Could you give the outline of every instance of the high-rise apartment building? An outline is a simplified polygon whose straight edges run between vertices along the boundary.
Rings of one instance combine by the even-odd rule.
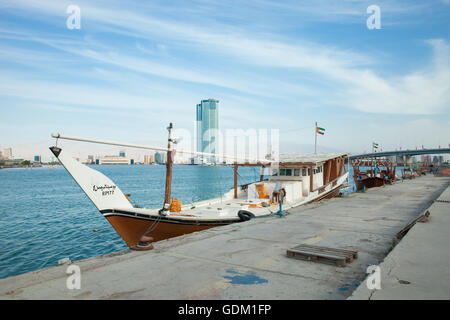
[[[196,122],[197,128],[196,148],[197,152],[202,152],[218,154],[219,115],[218,117],[219,110],[218,106],[219,100],[211,99],[206,100],[202,100],[200,104],[197,104],[196,113]],[[206,160],[203,156],[203,161],[207,160],[210,162],[216,162],[216,159],[213,157],[207,157]]]
[[[164,164],[166,161],[166,155],[165,153],[161,153],[157,152],[156,154],[155,152],[154,158],[154,162],[158,164]]]

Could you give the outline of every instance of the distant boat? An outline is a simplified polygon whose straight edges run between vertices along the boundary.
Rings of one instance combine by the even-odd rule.
[[[163,208],[135,208],[113,181],[101,173],[77,161],[60,147],[52,146],[50,149],[88,197],[113,227],[131,249],[139,250],[152,249],[151,242],[157,241],[219,226],[246,221],[256,217],[264,217],[279,213],[281,207],[286,209],[298,206],[327,197],[333,197],[339,192],[348,176],[348,172],[343,172],[346,153],[320,154],[292,154],[280,155],[279,161],[265,160],[254,162],[234,162],[234,187],[222,197],[198,202],[183,206],[178,200],[171,197],[172,166],[174,154],[171,123],[169,127],[169,138],[167,152],[165,197]],[[237,183],[239,166],[258,166],[269,169],[269,179],[263,181],[264,174],[260,175],[260,181],[240,186]],[[61,136],[57,134],[52,136],[56,138],[157,150],[165,151],[160,148]],[[205,153],[196,154],[209,155]]]
[[[395,174],[396,170],[396,166],[391,161],[384,159],[366,159],[356,159],[352,161],[354,182],[355,182],[356,190],[363,190],[369,188],[379,187],[384,185],[387,183],[392,183],[396,179]],[[364,171],[361,170],[362,167],[369,168]]]

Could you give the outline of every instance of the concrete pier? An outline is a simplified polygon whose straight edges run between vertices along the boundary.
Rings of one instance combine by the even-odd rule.
[[[352,297],[358,299],[379,298],[414,298],[418,295],[408,295],[405,285],[396,285],[397,278],[410,281],[419,293],[425,286],[431,294],[423,297],[450,297],[448,282],[450,257],[448,253],[450,219],[444,215],[449,212],[447,203],[432,203],[440,196],[448,200],[450,178],[439,178],[427,175],[423,177],[369,190],[364,193],[356,193],[311,204],[288,210],[289,214],[284,217],[254,219],[248,222],[224,226],[155,243],[155,249],[147,252],[124,252],[73,262],[81,269],[81,289],[68,290],[66,285],[68,265],[58,266],[0,280],[0,299],[346,299],[354,293]],[[286,250],[303,243],[358,251],[358,258],[345,267],[341,267],[287,258]],[[364,287],[367,266],[381,264],[381,270],[388,270],[389,276],[379,292],[365,292]],[[432,205],[431,221],[413,227],[404,239],[394,247],[396,233]],[[424,282],[417,283],[411,275],[419,271]],[[426,287],[427,277],[435,279]],[[438,282],[436,272],[445,277]],[[423,264],[415,265],[418,260]]]
[[[450,299],[450,249],[450,235],[449,231],[450,225],[450,188],[447,188],[428,209],[430,216],[429,221],[425,223],[418,223],[412,228],[395,248],[384,260],[379,266],[381,271],[381,281],[379,290],[367,288],[365,280],[349,299],[364,300],[424,299],[445,300]]]

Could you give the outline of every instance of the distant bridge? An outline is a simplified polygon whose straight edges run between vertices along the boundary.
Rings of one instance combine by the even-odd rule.
[[[379,157],[400,156],[412,156],[417,155],[440,154],[449,154],[450,152],[450,148],[439,148],[437,149],[429,149],[407,150],[391,151],[381,152],[369,153],[354,155],[349,156],[348,159],[353,160],[351,159],[362,158],[375,158]]]

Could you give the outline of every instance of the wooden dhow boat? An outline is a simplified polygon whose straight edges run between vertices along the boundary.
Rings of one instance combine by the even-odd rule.
[[[353,174],[356,190],[363,190],[369,188],[378,187],[382,186],[386,184],[391,184],[396,178],[395,174],[396,170],[396,165],[390,161],[386,159],[364,159],[354,159],[352,163],[354,174]],[[365,172],[362,168],[366,168]]]
[[[183,206],[178,200],[171,197],[172,164],[175,152],[174,145],[176,141],[172,137],[172,123],[168,128],[169,132],[168,147],[162,148],[96,140],[52,134],[53,138],[71,140],[161,151],[167,151],[165,196],[162,208],[136,208],[113,181],[98,171],[79,162],[57,145],[50,147],[51,151],[69,173],[83,191],[131,249],[138,250],[150,250],[153,242],[219,226],[246,221],[256,217],[265,217],[281,213],[281,209],[287,209],[325,198],[335,196],[344,185],[349,173],[344,171],[344,161],[347,153],[310,154],[290,154],[280,155],[278,161],[265,159],[256,161],[251,161],[234,157],[234,188],[219,198],[202,201]],[[238,187],[238,166],[257,166],[269,169],[269,178],[265,180],[263,173],[258,181]],[[177,152],[185,152],[207,156],[218,156],[213,154],[177,150]]]

